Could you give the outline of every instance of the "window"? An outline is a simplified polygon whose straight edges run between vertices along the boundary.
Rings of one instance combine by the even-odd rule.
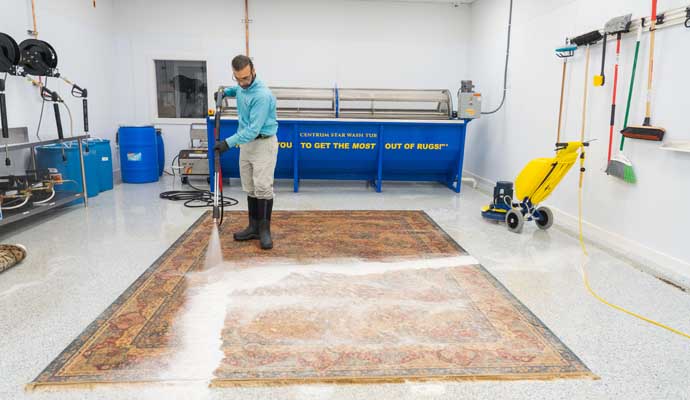
[[[158,118],[205,118],[207,111],[207,82],[206,61],[199,61],[155,60]]]

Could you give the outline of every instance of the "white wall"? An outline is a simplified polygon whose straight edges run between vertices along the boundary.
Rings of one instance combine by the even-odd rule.
[[[333,87],[336,83],[342,87],[421,88],[447,88],[455,92],[467,74],[467,60],[470,30],[468,6],[455,7],[450,4],[409,4],[385,1],[311,0],[250,0],[250,51],[259,75],[270,86],[292,86]],[[244,2],[212,0],[197,2],[181,0],[119,0],[114,6],[117,66],[118,122],[122,124],[156,123],[163,128],[168,164],[180,149],[188,146],[188,121],[182,125],[156,122],[155,84],[153,58],[185,58],[207,60],[209,88],[213,90],[220,84],[232,84],[229,62],[234,55],[244,53]]]
[[[37,1],[37,19],[39,38],[51,44],[58,54],[58,68],[65,77],[88,89],[89,101],[90,134],[108,139],[113,139],[116,126],[113,110],[115,105],[110,94],[113,89],[112,80],[113,73],[112,0],[99,0],[95,9],[91,5],[91,1],[75,0],[58,1]],[[6,91],[8,107],[8,122],[10,127],[28,126],[30,139],[34,140],[41,107],[41,100],[36,89],[24,79],[8,76]],[[19,43],[28,38],[27,30],[32,29],[31,0],[0,0],[0,31],[9,34]],[[69,85],[56,79],[49,79],[48,87],[59,92],[72,111],[74,120],[74,135],[83,134],[82,111],[81,100],[71,97]],[[52,104],[46,103],[40,135],[43,140],[57,138]],[[65,109],[61,107],[62,123],[65,135],[69,136],[69,120]]]
[[[650,14],[649,0],[606,1],[584,0],[515,0],[508,98],[504,111],[471,124],[465,170],[490,180],[513,180],[529,159],[552,155],[556,132],[562,63],[552,52],[565,38],[601,28],[609,18],[632,12],[635,18]],[[634,186],[605,175],[606,157],[615,47],[609,40],[607,59],[607,85],[601,89],[590,86],[589,106],[586,139],[597,139],[589,149],[585,189],[585,218],[595,230],[614,241],[625,241],[632,251],[654,249],[664,262],[675,264],[677,272],[690,276],[690,248],[685,230],[690,217],[690,207],[685,207],[685,199],[690,198],[689,155],[658,150],[659,143],[631,140],[626,141],[625,152],[633,162],[638,179]],[[653,124],[667,128],[666,140],[690,140],[687,115],[690,108],[690,80],[687,73],[690,69],[690,30],[680,26],[659,31],[657,35],[653,111]],[[469,69],[487,104],[496,104],[499,100],[505,50],[505,25],[507,20],[508,0],[480,0],[472,6],[472,52]],[[569,64],[564,131],[565,140],[579,140],[584,74],[584,50],[579,50]],[[630,119],[630,124],[641,124],[643,119],[647,69],[649,35],[645,33],[640,51],[641,55]],[[624,38],[621,59],[621,78],[618,95],[617,130],[622,127],[635,41],[632,35]],[[577,168],[574,168],[547,202],[570,215],[577,215]],[[592,49],[590,77],[599,70],[601,61],[601,44]],[[688,5],[686,0],[664,1],[660,11]],[[614,150],[620,138],[615,135]]]

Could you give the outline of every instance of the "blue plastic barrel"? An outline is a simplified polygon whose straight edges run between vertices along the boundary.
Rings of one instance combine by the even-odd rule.
[[[153,126],[140,126],[138,127],[120,127],[118,132],[119,142],[119,150],[122,180],[124,183],[145,183],[158,181],[159,177],[159,168],[157,135]]]
[[[162,135],[162,131],[160,129],[156,129],[156,136],[157,144],[158,158],[159,178],[163,174],[165,163],[165,154],[164,143]]]
[[[39,169],[55,168],[62,175],[63,183],[55,186],[56,191],[82,192],[82,187],[81,168],[77,142],[72,142],[60,143],[36,147],[36,162]],[[87,192],[88,198],[93,197],[98,195],[100,190],[99,185],[98,163],[96,154],[90,147],[88,152],[84,152],[84,165],[86,177]],[[64,154],[65,160],[62,159]]]
[[[101,139],[89,139],[88,144],[90,151],[94,151],[98,167],[99,188],[101,192],[113,189],[113,177],[112,154],[109,140]]]

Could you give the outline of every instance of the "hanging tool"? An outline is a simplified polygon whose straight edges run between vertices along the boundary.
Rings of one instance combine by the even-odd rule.
[[[613,157],[609,163],[606,172],[607,174],[621,179],[629,183],[636,183],[636,177],[632,163],[623,153],[625,141],[625,135],[621,135],[620,145],[618,154]],[[634,86],[642,32],[644,27],[644,19],[643,19],[637,32],[637,36],[632,70],[630,80],[624,122],[624,128],[621,133],[627,128],[628,124],[632,98],[633,94]]]
[[[596,30],[570,39],[571,43],[577,46],[589,45],[594,44],[603,38],[603,36],[600,31]]]
[[[64,101],[58,94],[58,93],[49,89],[42,83],[31,78],[27,76],[26,79],[34,85],[40,87],[40,94],[43,100],[48,102],[52,102],[53,104],[54,111],[58,136],[60,140],[64,140],[63,130],[61,120],[59,109],[59,103],[64,103]]]
[[[593,79],[593,86],[598,87],[604,86],[605,82],[605,65],[607,45],[607,40],[608,34],[605,32],[603,35],[602,56],[601,67],[601,71],[599,75],[595,75]]]
[[[604,30],[602,52],[602,56],[601,71],[599,75],[595,75],[594,80],[594,86],[605,86],[605,65],[607,46],[607,37],[610,35],[617,35],[617,49],[620,45],[620,38],[622,33],[629,32],[632,14],[621,16],[609,20],[606,24]]]
[[[579,188],[581,189],[583,185],[584,175],[585,170],[584,165],[585,158],[584,139],[586,127],[586,115],[588,95],[588,82],[590,59],[590,49],[591,43],[588,43],[586,49],[585,73],[583,101],[582,120],[580,143],[584,144],[580,149],[580,165]]]
[[[585,65],[585,78],[584,83],[583,106],[582,115],[581,138],[580,142],[584,143],[584,138],[586,127],[586,116],[589,82],[588,84],[589,76],[589,70],[591,49],[591,45],[594,44],[603,38],[602,34],[597,30],[579,36],[570,40],[574,44],[578,46],[586,46]]]
[[[213,220],[219,227],[222,223],[223,219],[223,202],[219,201],[223,198],[222,177],[221,163],[220,159],[221,155],[219,150],[215,150],[214,155],[214,175],[213,180],[214,184],[213,191]],[[214,118],[214,145],[220,141],[220,121],[222,104],[225,93],[223,87],[220,87],[217,92],[216,97],[216,106]]]
[[[650,33],[650,49],[648,73],[648,81],[645,118],[642,126],[628,126],[623,129],[622,134],[626,137],[654,141],[662,141],[665,134],[665,129],[660,127],[651,126],[651,103],[652,93],[653,71],[654,61],[655,35],[657,20],[657,0],[652,0],[652,7]]]
[[[66,83],[71,86],[71,95],[76,98],[82,98],[83,114],[83,120],[84,132],[87,136],[89,132],[88,111],[88,90],[77,85],[66,78],[61,76],[60,78]]]
[[[614,69],[614,84],[612,98],[612,102],[609,135],[609,142],[607,160],[607,167],[611,160],[613,137],[613,132],[615,124],[616,103],[617,97],[617,92],[619,69],[620,53],[622,34],[630,30],[632,13],[624,16],[617,17],[610,20],[605,27],[605,35],[614,34],[616,35],[616,59]]]
[[[559,109],[558,122],[556,143],[560,142],[562,122],[562,115],[564,103],[565,86],[565,82],[567,74],[567,59],[573,56],[577,46],[571,45],[558,48],[555,50],[556,56],[563,59],[562,74],[560,96]]]

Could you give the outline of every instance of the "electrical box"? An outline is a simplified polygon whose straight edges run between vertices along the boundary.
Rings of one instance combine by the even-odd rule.
[[[190,143],[192,149],[207,149],[208,147],[207,128],[206,124],[194,124],[194,123],[190,125]]]
[[[481,93],[474,92],[474,86],[471,81],[462,81],[460,92],[458,92],[458,118],[463,119],[475,119],[481,117],[481,106],[482,100]]]

